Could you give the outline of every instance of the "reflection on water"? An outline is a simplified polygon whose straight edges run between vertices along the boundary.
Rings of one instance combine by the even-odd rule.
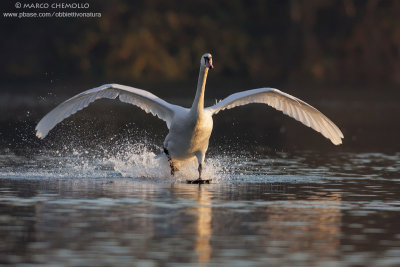
[[[268,235],[270,240],[276,240],[289,247],[283,252],[284,254],[301,253],[306,250],[310,249],[317,252],[320,259],[334,255],[337,253],[340,242],[341,211],[340,207],[341,203],[341,198],[340,193],[333,193],[328,195],[315,195],[310,197],[305,201],[297,201],[294,199],[290,201],[268,207],[268,214],[270,214],[267,224],[262,227],[268,230]]]
[[[322,266],[335,265],[396,266],[400,260],[400,202],[398,198],[400,178],[393,172],[384,172],[387,176],[379,176],[379,171],[369,177],[365,174],[355,175],[362,170],[371,170],[370,162],[380,162],[381,167],[398,169],[398,155],[348,155],[346,162],[351,158],[359,164],[352,170],[340,169],[347,164],[337,162],[343,155],[339,154],[329,163],[319,156],[315,158],[306,153],[299,155],[278,155],[268,159],[236,158],[222,157],[211,162],[233,166],[227,171],[222,167],[218,183],[209,185],[189,185],[166,178],[123,177],[110,167],[110,163],[91,158],[81,166],[82,158],[76,154],[66,158],[68,164],[58,165],[58,157],[51,154],[44,155],[24,164],[19,155],[3,154],[0,158],[0,263],[27,263],[76,266],[107,266],[158,265],[166,262],[172,265],[194,263],[201,265],[211,264],[257,266]],[[294,174],[293,164],[297,166],[298,173]],[[5,167],[11,165],[13,172]]]
[[[398,197],[400,190],[400,154],[365,153],[361,154],[344,153],[318,154],[310,152],[294,153],[278,153],[269,156],[229,155],[210,155],[207,173],[216,183],[209,185],[189,185],[168,176],[168,168],[154,159],[154,153],[140,145],[137,151],[129,145],[124,149],[118,147],[108,155],[84,149],[27,153],[3,150],[0,155],[0,244],[0,264],[13,263],[30,263],[42,265],[92,266],[175,265],[192,263],[197,265],[292,266],[397,266],[400,259],[400,202]]]
[[[211,220],[212,222],[211,194],[207,191],[207,187],[200,186],[197,190],[197,197],[196,202],[198,206],[197,211],[197,222],[196,245],[195,250],[198,255],[198,262],[209,262],[211,255],[211,251],[210,240],[212,233]]]

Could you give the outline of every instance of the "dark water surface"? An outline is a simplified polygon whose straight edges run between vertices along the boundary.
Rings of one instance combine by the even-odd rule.
[[[34,127],[40,117],[66,97],[31,96],[10,90],[0,95],[0,264],[30,264],[34,266],[394,266],[400,266],[400,143],[398,91],[375,95],[367,92],[325,91],[312,95],[294,93],[314,105],[330,117],[343,130],[345,137],[343,146],[335,147],[318,134],[279,113],[261,106],[239,108],[217,116],[204,171],[206,177],[214,179],[211,185],[186,185],[184,179],[196,177],[195,163],[182,169],[175,178],[169,176],[168,164],[164,157],[156,158],[167,130],[164,123],[127,105],[101,101],[57,126],[43,142],[34,137]],[[174,103],[190,105],[190,100],[174,99]],[[208,92],[209,99],[219,98],[211,88]]]
[[[46,153],[29,158],[4,151],[0,157],[0,263],[32,263],[42,265],[89,266],[176,265],[289,266],[398,266],[400,259],[400,174],[400,154],[365,153],[361,154],[344,153],[330,154],[325,157],[311,153],[292,155],[281,153],[266,158],[253,158],[249,156],[216,156],[209,159],[207,173],[216,183],[209,185],[188,185],[181,179],[176,180],[160,173],[168,171],[160,164],[156,168],[152,152],[139,153],[134,151],[131,159],[90,157],[80,152],[64,155]]]

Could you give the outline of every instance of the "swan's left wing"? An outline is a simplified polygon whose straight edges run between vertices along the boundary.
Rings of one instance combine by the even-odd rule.
[[[253,103],[263,103],[268,105],[299,121],[305,125],[321,133],[325,137],[331,140],[333,144],[338,145],[342,143],[343,134],[335,124],[323,114],[315,108],[303,101],[293,96],[273,88],[261,88],[257,89],[254,89],[233,94],[212,106],[206,109],[212,113],[215,114],[222,110]]]

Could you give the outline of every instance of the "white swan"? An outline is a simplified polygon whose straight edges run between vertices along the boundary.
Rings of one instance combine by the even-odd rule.
[[[43,139],[53,127],[64,119],[84,108],[96,100],[102,98],[114,99],[119,97],[120,101],[135,105],[165,121],[169,130],[164,142],[164,151],[169,160],[171,168],[171,175],[175,173],[174,161],[186,160],[196,157],[198,162],[199,181],[202,181],[201,173],[213,126],[212,116],[222,110],[252,103],[264,103],[299,121],[317,131],[330,140],[333,144],[338,145],[342,143],[343,134],[335,124],[319,111],[302,100],[273,88],[262,88],[245,91],[233,94],[212,106],[204,109],[204,98],[205,88],[208,71],[213,68],[211,54],[207,53],[200,58],[200,70],[195,99],[190,109],[171,104],[144,90],[117,84],[107,84],[83,92],[65,101],[55,108],[39,121],[36,127],[36,136]]]

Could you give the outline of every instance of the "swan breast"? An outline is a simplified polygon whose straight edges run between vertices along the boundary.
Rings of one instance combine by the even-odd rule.
[[[173,158],[180,159],[185,159],[194,157],[196,152],[205,153],[208,147],[209,139],[211,135],[213,126],[212,115],[205,112],[199,116],[194,117],[189,112],[183,116],[177,116],[171,125],[170,131],[165,140],[164,145],[168,150]]]

